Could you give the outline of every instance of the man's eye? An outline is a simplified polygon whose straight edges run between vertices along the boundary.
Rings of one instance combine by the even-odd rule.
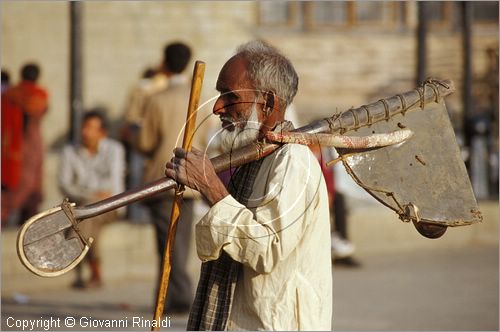
[[[238,97],[235,93],[231,92],[227,92],[222,94],[225,99],[233,101],[238,99]]]

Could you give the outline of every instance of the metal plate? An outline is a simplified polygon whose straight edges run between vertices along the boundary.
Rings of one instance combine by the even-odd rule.
[[[36,215],[29,219],[22,227],[18,235],[17,244],[18,254],[24,266],[34,273],[41,276],[48,277],[58,276],[70,270],[80,262],[86,254],[89,248],[74,232],[70,232],[73,228],[72,222],[66,215],[60,206]]]
[[[401,219],[408,221],[423,221],[440,225],[451,226],[468,225],[482,220],[464,163],[461,157],[444,101],[427,104],[425,108],[394,116],[391,120],[378,123],[347,134],[353,136],[362,136],[377,133],[386,133],[405,127],[411,129],[415,134],[407,141],[397,145],[351,154],[347,151],[338,151],[343,157],[343,163],[347,170],[356,181],[375,198],[398,213]]]

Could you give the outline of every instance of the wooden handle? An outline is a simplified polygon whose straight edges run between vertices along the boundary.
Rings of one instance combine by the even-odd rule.
[[[158,324],[153,324],[152,331],[156,331],[160,330],[160,320],[163,313],[165,301],[168,290],[168,286],[171,268],[171,262],[172,252],[174,244],[177,225],[180,215],[180,210],[184,188],[182,185],[176,188],[171,214],[167,242],[164,250],[162,272],[158,291],[155,311],[154,318]],[[199,103],[203,80],[205,67],[205,63],[200,61],[196,61],[193,74],[190,97],[182,146],[185,150],[189,151],[191,147],[196,125],[196,115]]]
[[[186,150],[190,151],[192,144],[192,139],[194,135],[196,123],[196,114],[198,109],[202,86],[205,68],[205,63],[201,61],[196,61],[194,69],[189,103],[185,129],[184,134],[182,147]]]

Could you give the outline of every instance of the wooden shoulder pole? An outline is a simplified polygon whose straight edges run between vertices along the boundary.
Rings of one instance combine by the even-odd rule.
[[[166,245],[164,250],[162,272],[158,291],[154,319],[157,323],[152,326],[152,331],[156,331],[160,330],[160,320],[163,313],[165,301],[167,295],[171,266],[171,260],[177,225],[180,215],[180,210],[184,188],[182,185],[177,187],[172,208],[167,240]],[[196,61],[193,73],[190,96],[182,147],[188,151],[191,149],[192,139],[194,134],[196,123],[196,112],[198,108],[204,75],[205,63],[200,61]]]

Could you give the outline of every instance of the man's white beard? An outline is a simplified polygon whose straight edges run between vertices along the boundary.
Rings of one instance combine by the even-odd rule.
[[[257,109],[257,105],[258,104],[254,103],[251,110],[251,114],[243,128],[237,127],[235,123],[233,131],[230,131],[224,128],[220,133],[220,140],[221,148],[223,152],[228,152],[239,148],[247,145],[257,140],[259,135],[259,132],[261,125],[258,120]]]

